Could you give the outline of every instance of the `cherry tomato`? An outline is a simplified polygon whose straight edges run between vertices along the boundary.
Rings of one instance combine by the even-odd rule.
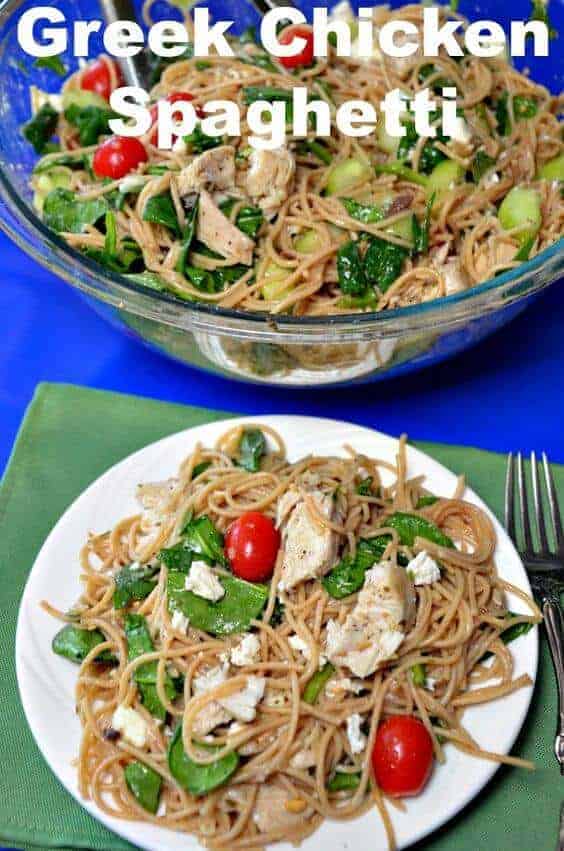
[[[148,157],[146,149],[137,138],[129,137],[114,136],[104,142],[96,149],[93,159],[93,171],[99,177],[105,177],[115,180],[120,179],[135,169],[142,163],[147,161]]]
[[[259,512],[247,512],[231,524],[226,533],[226,552],[233,571],[238,577],[252,582],[264,582],[272,576],[280,543],[280,535],[273,521],[265,515]]]
[[[385,794],[394,797],[416,796],[421,792],[429,779],[433,763],[433,750],[432,739],[424,725],[420,720],[412,716],[395,715],[389,718],[379,725],[372,754],[372,765],[377,784]]]
[[[95,93],[109,101],[112,90],[111,74],[108,66],[109,62],[114,68],[117,75],[117,87],[124,85],[122,74],[118,66],[110,60],[97,59],[87,67],[83,73],[81,80],[81,88]]]
[[[313,33],[312,28],[306,25],[297,24],[288,26],[279,34],[278,38],[279,44],[286,45],[291,44],[295,37],[300,37],[306,40],[306,45],[297,55],[289,57],[279,57],[279,61],[285,68],[290,69],[303,66],[310,66],[313,62],[314,57],[313,46]]]
[[[188,92],[173,92],[167,96],[166,100],[171,104],[179,102],[191,102],[195,96]],[[150,140],[151,144],[157,145],[158,141],[158,129],[157,124],[158,108],[158,104],[154,104],[151,109],[151,115],[152,125],[155,129],[151,135]],[[201,118],[205,115],[204,111],[199,107],[195,107],[196,114]],[[177,137],[173,137],[173,142],[175,142]]]

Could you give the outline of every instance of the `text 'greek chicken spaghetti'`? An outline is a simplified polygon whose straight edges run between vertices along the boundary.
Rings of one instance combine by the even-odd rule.
[[[562,100],[515,69],[505,56],[485,60],[471,55],[425,59],[421,48],[407,59],[390,58],[378,52],[368,60],[354,56],[314,60],[311,29],[295,24],[280,34],[280,41],[303,35],[306,45],[298,56],[275,60],[257,44],[251,31],[231,41],[236,57],[196,59],[189,45],[182,60],[156,60],[153,69],[154,124],[143,139],[112,136],[108,122],[115,117],[109,105],[110,94],[123,83],[115,61],[104,56],[69,77],[60,97],[33,90],[35,114],[23,131],[42,156],[32,176],[36,207],[46,224],[82,253],[138,284],[189,300],[202,300],[226,308],[310,316],[398,308],[460,292],[515,267],[559,239],[564,232]],[[292,88],[306,85],[312,99],[325,101],[333,112],[347,101],[362,100],[378,108],[386,93],[399,89],[410,97],[429,87],[437,104],[432,127],[442,126],[442,88],[456,89],[459,115],[456,135],[420,136],[408,107],[402,117],[405,137],[389,137],[383,125],[364,139],[342,135],[334,124],[330,138],[317,138],[314,125],[307,138],[287,137],[287,143],[271,151],[249,147],[245,111],[256,101],[284,104],[289,125],[292,119]],[[212,100],[234,101],[242,117],[240,138],[206,135],[198,122],[193,133],[175,140],[172,151],[158,149],[157,103],[191,102],[204,118],[203,105]],[[373,9],[375,28],[394,18],[422,25],[422,5],[408,5],[394,11],[382,6]],[[354,36],[358,24],[347,1],[336,6],[333,15],[347,21]],[[458,14],[442,7],[441,20]]]
[[[91,535],[81,551],[83,595],[66,615],[44,602],[48,611],[67,623],[53,640],[54,651],[80,665],[75,702],[83,729],[78,762],[79,790],[107,814],[157,824],[196,835],[201,844],[214,849],[259,848],[277,841],[301,842],[326,819],[351,819],[377,807],[393,849],[395,836],[386,807],[420,792],[453,746],[477,758],[531,767],[522,759],[484,751],[463,727],[464,708],[499,699],[531,683],[529,676],[514,677],[510,643],[542,619],[528,595],[499,578],[494,563],[495,533],[487,514],[462,499],[463,480],[452,498],[432,496],[422,478],[407,478],[405,442],[400,440],[395,464],[356,453],[350,446],[345,457],[308,456],[290,464],[280,436],[267,427],[254,425],[227,430],[213,449],[198,445],[170,481],[138,485],[139,514],[123,519],[111,531]],[[530,614],[512,614],[504,601],[508,590],[530,608]]]

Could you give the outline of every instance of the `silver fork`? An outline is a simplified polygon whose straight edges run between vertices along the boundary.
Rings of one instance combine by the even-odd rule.
[[[546,501],[542,497],[539,469],[535,453],[531,453],[531,475],[535,524],[539,545],[534,544],[529,509],[528,491],[522,456],[519,452],[515,458],[511,452],[508,457],[505,498],[505,523],[507,531],[517,548],[526,568],[534,594],[541,606],[558,688],[558,720],[554,748],[555,755],[560,767],[560,772],[564,777],[564,618],[560,601],[560,593],[564,586],[564,534],[553,476],[545,453],[541,454],[546,492]],[[515,522],[515,503],[518,503],[521,531],[520,537]],[[546,529],[551,527],[554,546],[550,546]]]

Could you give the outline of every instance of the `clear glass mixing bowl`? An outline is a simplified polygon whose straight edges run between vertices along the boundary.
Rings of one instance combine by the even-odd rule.
[[[413,307],[375,314],[313,318],[272,317],[180,301],[171,296],[144,289],[101,267],[68,247],[58,236],[47,229],[32,210],[28,180],[35,158],[32,148],[22,139],[20,127],[29,116],[29,86],[33,83],[46,90],[56,91],[58,81],[51,72],[32,68],[32,60],[17,46],[16,29],[20,13],[38,3],[18,0],[0,1],[0,226],[30,255],[78,289],[96,310],[114,324],[154,348],[186,364],[246,381],[300,387],[374,381],[434,364],[473,345],[509,321],[527,306],[533,296],[561,275],[564,269],[564,239],[521,267],[461,294]],[[472,18],[491,18],[507,24],[509,17],[527,19],[530,11],[530,0],[514,0],[510,10],[495,0],[461,1],[460,10]],[[521,62],[531,69],[532,76],[556,91],[564,89],[564,67],[556,41],[551,59],[528,57]],[[257,21],[257,14],[245,0],[213,0],[208,5],[217,18],[235,20],[240,30]],[[57,0],[55,5],[65,13],[66,21],[101,17],[97,0]],[[550,9],[555,26],[564,33],[564,0],[552,0]],[[63,58],[70,68],[76,68],[77,61],[69,54]],[[161,17],[172,11],[162,2]]]

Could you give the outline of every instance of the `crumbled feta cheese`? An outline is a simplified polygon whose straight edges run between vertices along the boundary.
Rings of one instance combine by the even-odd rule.
[[[172,615],[171,622],[172,628],[176,631],[186,635],[189,624],[189,619],[179,610],[175,610]]]
[[[311,646],[295,633],[288,638],[288,642],[293,649],[301,653],[308,662],[311,658]],[[318,665],[320,669],[327,663],[327,657],[320,652]]]
[[[306,749],[302,749],[295,754],[290,760],[290,766],[293,768],[305,770],[316,765],[316,760],[313,751]]]
[[[427,691],[434,692],[435,690],[437,681],[436,678],[430,677],[426,677],[424,686]]]
[[[453,123],[451,134],[451,139],[465,145],[469,144],[472,140],[472,131],[465,119],[461,116],[457,116]]]
[[[361,753],[365,748],[367,743],[367,738],[362,732],[360,728],[362,720],[361,716],[357,712],[347,719],[347,735],[351,748],[352,753],[355,754]]]
[[[260,659],[260,642],[256,635],[252,634],[247,634],[238,645],[231,650],[230,660],[233,665],[241,667],[248,665],[252,665]]]
[[[487,175],[482,184],[487,188],[489,188],[499,183],[501,178],[497,172],[492,172]]]
[[[233,721],[230,725],[227,731],[227,735],[233,735],[242,731],[246,728],[245,724],[238,721]]]
[[[185,580],[185,589],[205,599],[216,602],[225,596],[225,589],[212,569],[204,561],[194,561]]]
[[[145,178],[139,175],[129,175],[120,182],[118,186],[120,193],[125,194],[140,192],[144,187],[146,182]]]
[[[141,714],[130,707],[119,705],[115,711],[112,718],[112,727],[123,735],[124,739],[134,746],[141,749],[145,747],[149,731],[147,723]]]
[[[166,801],[162,800],[161,800],[158,808],[156,814],[157,817],[163,817],[165,816],[167,812],[167,808]]]
[[[174,153],[185,154],[187,153],[188,149],[187,145],[183,137],[179,137],[174,143],[172,147],[172,150]]]
[[[363,680],[357,679],[353,680],[347,677],[342,677],[339,679],[334,679],[330,680],[326,687],[326,695],[331,699],[341,696],[349,692],[357,695],[367,688]]]
[[[440,580],[441,576],[440,568],[434,559],[430,556],[425,551],[421,551],[415,558],[410,561],[407,567],[407,572],[410,577],[416,586],[431,584]]]

